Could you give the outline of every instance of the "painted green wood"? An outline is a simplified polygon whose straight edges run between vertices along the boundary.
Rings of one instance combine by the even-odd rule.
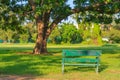
[[[99,65],[100,60],[101,50],[63,50],[62,57],[63,55],[62,62],[62,73],[64,73],[64,69],[65,65],[71,66],[69,65],[76,66],[92,66],[96,67],[95,71],[97,72],[95,73],[98,73],[98,69],[100,64]],[[81,56],[94,56],[97,58],[88,58],[78,57]]]
[[[101,50],[63,50],[63,56],[100,56],[101,54]]]
[[[86,58],[63,58],[64,62],[95,62],[93,63],[100,61],[98,59],[94,59]]]
[[[92,67],[96,67],[98,65],[96,64],[74,64],[66,63],[63,65],[70,66],[82,66],[80,67],[84,66],[88,66],[87,67],[91,66]],[[100,64],[99,63],[99,65],[100,65]]]

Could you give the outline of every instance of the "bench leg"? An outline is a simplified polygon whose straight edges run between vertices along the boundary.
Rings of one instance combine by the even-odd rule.
[[[62,64],[62,72],[64,75],[64,64]]]
[[[96,73],[100,72],[99,71],[99,61],[95,64],[97,64],[96,67]],[[99,57],[96,57],[97,60],[99,60]]]
[[[96,73],[98,73],[99,65],[97,64],[96,68],[95,72],[96,70]]]

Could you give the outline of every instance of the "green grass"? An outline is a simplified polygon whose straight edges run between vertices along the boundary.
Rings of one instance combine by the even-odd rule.
[[[44,78],[44,79],[46,78],[58,80],[120,80],[120,47],[118,46],[91,46],[73,45],[62,46],[64,45],[48,45],[48,50],[50,54],[48,55],[37,55],[27,54],[28,52],[32,52],[32,47],[33,49],[34,44],[0,44],[0,75],[11,75],[30,76]],[[94,68],[86,68],[74,66],[65,67],[65,74],[63,75],[61,71],[61,66],[62,52],[61,54],[62,49],[99,49],[103,51],[102,53],[101,60],[100,73],[98,74],[96,74]]]

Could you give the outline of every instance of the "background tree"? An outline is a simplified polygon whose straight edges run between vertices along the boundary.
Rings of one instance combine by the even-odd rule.
[[[48,42],[59,44],[61,43],[62,39],[61,30],[60,32],[60,27],[57,27],[53,30],[55,31],[52,31],[51,35],[49,37]]]
[[[61,31],[62,35],[61,33],[62,37],[62,41],[65,43],[80,43],[82,40],[82,38],[78,29],[72,24],[66,23],[68,24],[65,23],[60,26]]]
[[[7,29],[8,30],[3,33],[6,34],[7,38],[7,40],[9,43],[13,42],[13,37],[12,39],[13,35],[17,32],[13,31],[15,32],[11,31],[13,30]]]
[[[112,42],[113,43],[120,43],[120,31],[115,29],[112,29],[109,34],[109,38]]]
[[[27,35],[28,35],[28,39],[27,42],[35,42],[37,33],[36,30],[37,32],[36,27],[34,22],[28,22],[28,24],[27,22],[25,26],[23,26],[25,30]]]
[[[99,15],[106,13],[104,14],[109,14],[111,15],[120,11],[120,1],[118,0],[73,0],[74,6],[74,8],[71,8],[70,5],[67,4],[67,0],[0,0],[0,6],[3,11],[0,14],[2,17],[0,21],[3,21],[0,23],[4,24],[0,27],[4,28],[10,24],[16,26],[16,28],[13,28],[11,25],[10,27],[14,29],[19,29],[20,27],[21,26],[17,24],[19,24],[24,23],[22,22],[28,19],[33,20],[33,18],[36,22],[37,30],[38,34],[37,35],[36,44],[34,48],[33,53],[38,54],[42,53],[46,53],[47,51],[47,40],[49,36],[54,29],[57,25],[57,24],[61,22],[61,20],[65,19],[70,15],[75,13],[79,13],[80,12],[84,14],[87,10],[87,12],[92,12],[92,17],[95,16],[97,19],[98,17],[98,16],[96,17],[96,14],[101,14]],[[91,20],[92,19],[91,16],[87,16],[85,17],[89,19],[87,20]],[[3,8],[5,7],[6,7],[4,11]],[[22,17],[25,16],[26,14],[26,17]]]
[[[110,30],[106,29],[103,31],[102,30],[102,35],[101,36],[108,39],[109,41],[107,42],[112,43],[120,43],[120,31],[118,27],[115,26],[117,25],[113,25],[113,26]]]
[[[2,42],[6,42],[7,40],[7,35],[6,35],[4,30],[0,29],[0,36],[1,34],[0,39],[4,41]]]

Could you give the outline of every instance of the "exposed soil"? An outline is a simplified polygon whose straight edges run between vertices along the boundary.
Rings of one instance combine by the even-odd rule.
[[[23,76],[11,75],[0,75],[0,80],[55,80],[53,79],[48,79],[36,77],[27,76]]]

